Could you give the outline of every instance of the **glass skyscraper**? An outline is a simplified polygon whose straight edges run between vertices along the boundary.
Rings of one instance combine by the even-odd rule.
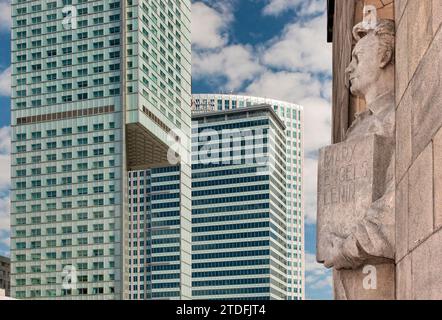
[[[192,289],[193,299],[287,299],[287,257],[286,180],[286,141],[284,124],[268,104],[246,108],[206,113],[197,113],[193,115],[192,138]]]
[[[155,168],[148,170],[129,172],[129,203],[131,218],[129,237],[129,247],[131,263],[130,274],[130,283],[131,299],[176,299],[187,298],[182,295],[181,268],[189,267],[181,262],[181,243],[180,236],[181,232],[180,209],[180,169],[178,165],[161,168]]]
[[[194,115],[241,109],[255,105],[266,104],[270,105],[274,111],[285,125],[286,147],[286,186],[287,208],[287,285],[288,289],[287,298],[291,300],[303,299],[305,290],[304,276],[305,272],[304,259],[304,211],[302,182],[303,166],[303,108],[295,104],[277,100],[259,97],[236,95],[212,94],[194,94],[192,97],[192,109]]]
[[[168,164],[167,149],[177,141],[182,141],[183,148],[190,148],[185,141],[190,140],[191,113],[190,108],[190,0],[134,0],[116,1],[57,0],[39,1],[12,0],[12,108],[11,267],[11,295],[16,298],[41,299],[114,299],[130,297],[130,275],[133,271],[130,250],[131,217],[128,206],[128,171],[143,170]],[[191,297],[190,282],[190,165],[181,158],[180,165],[180,258],[182,262],[180,292],[182,299]]]

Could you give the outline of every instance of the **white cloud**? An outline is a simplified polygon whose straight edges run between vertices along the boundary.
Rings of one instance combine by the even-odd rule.
[[[271,98],[299,104],[302,99],[313,96],[320,96],[321,92],[321,82],[308,73],[284,72],[286,71],[277,72],[267,71],[250,84],[245,90],[247,94],[249,94]]]
[[[303,1],[303,5],[301,8],[300,14],[309,15],[315,15],[322,12],[326,11],[326,0],[306,0],[308,1]]]
[[[8,68],[1,72],[0,75],[0,96],[10,96],[11,94],[11,67],[8,67]]]
[[[312,96],[301,100],[299,102],[304,108],[304,118],[305,122],[304,131],[304,141],[306,150],[306,154],[312,155],[311,154],[318,151],[318,149],[330,144],[331,130],[331,105],[329,101],[319,96]]]
[[[3,231],[9,231],[10,225],[10,201],[9,196],[5,196],[5,197],[0,198],[0,232]]]
[[[7,30],[11,28],[12,21],[11,14],[11,7],[10,0],[0,0],[0,30]]]
[[[10,155],[0,155],[0,191],[6,188],[9,188],[10,184]]]
[[[0,168],[2,168],[0,171],[0,243],[9,248],[10,242],[9,232],[10,228],[10,200],[9,196],[10,180],[10,131],[10,127],[4,127],[0,129]]]
[[[310,97],[299,102],[304,106],[304,142],[305,148],[304,175],[303,179],[304,183],[305,207],[305,220],[307,224],[312,224],[316,223],[317,204],[317,164],[318,166],[317,153],[318,149],[330,144],[331,128],[331,107],[330,102],[324,99],[316,97]]]
[[[306,285],[308,288],[308,292],[315,290],[321,291],[330,290],[332,289],[332,275],[331,270],[326,269],[323,265],[316,262],[316,258],[314,254],[310,253],[305,253],[306,273]]]
[[[219,2],[215,2],[206,0],[204,4],[202,1],[192,3],[192,77],[199,79],[204,79],[213,83],[222,84],[224,90],[237,90],[244,82],[252,79],[263,70],[252,47],[246,45],[228,44],[228,28],[233,19],[233,2],[229,1]]]
[[[276,16],[287,11],[297,10],[299,16],[312,15],[325,11],[326,0],[267,0],[268,4],[264,7],[263,12],[264,14],[269,15]]]
[[[9,127],[3,127],[1,128],[0,129],[0,154],[5,154],[9,155],[10,154],[11,144],[11,128]]]
[[[210,49],[222,47],[227,44],[228,38],[227,29],[228,25],[232,18],[232,16],[227,7],[224,6],[217,10],[201,2],[196,2],[192,4],[192,45],[197,48],[202,49]]]
[[[8,190],[10,185],[10,150],[11,146],[10,133],[10,127],[4,127],[0,129],[0,168],[2,168],[0,171],[0,192],[4,190]]]
[[[244,45],[230,45],[214,51],[196,52],[193,53],[192,62],[192,68],[193,76],[197,78],[204,78],[213,79],[218,78],[225,79],[225,89],[232,90],[236,90],[240,88],[245,81],[253,79],[264,69],[259,63],[258,59],[254,56],[252,47]]]
[[[332,61],[331,45],[327,43],[326,34],[326,15],[325,14],[305,22],[297,22],[286,26],[281,36],[272,40],[269,47],[265,52],[263,56],[263,62],[269,66],[294,71],[301,71],[313,73],[319,73],[317,72],[327,73],[331,72],[330,68]]]

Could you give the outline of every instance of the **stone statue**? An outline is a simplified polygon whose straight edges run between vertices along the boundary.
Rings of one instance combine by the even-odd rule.
[[[365,98],[368,110],[356,116],[356,119],[347,132],[346,139],[375,133],[381,135],[390,137],[394,137],[395,120],[394,97],[394,67],[395,25],[393,20],[381,20],[376,28],[365,33],[361,23],[355,26],[353,33],[354,37],[358,41],[352,54],[352,60],[346,71],[350,82],[350,89],[353,94],[360,97]]]
[[[372,175],[382,171],[381,178],[373,180],[373,198],[358,216],[344,232],[337,227],[323,222],[318,231],[323,239],[321,245],[326,248],[318,259],[328,268],[334,268],[335,299],[394,299],[394,256],[395,252],[394,169],[395,134],[394,69],[395,22],[391,20],[380,20],[374,29],[366,29],[362,22],[354,27],[353,34],[357,42],[352,55],[352,60],[346,71],[351,87],[352,94],[365,98],[368,110],[358,115],[347,132],[345,140],[341,145],[353,146],[346,149],[354,148],[368,137],[379,136],[384,140],[381,149],[376,149],[384,157],[382,161],[373,162]],[[363,291],[356,283],[362,279],[362,268],[369,265],[377,269],[378,284],[384,287],[375,295]],[[349,199],[340,191],[338,202]],[[353,171],[353,177],[358,175],[356,167]],[[364,161],[367,159],[355,159],[355,163]],[[318,181],[327,181],[322,176]],[[353,191],[354,202],[358,201]],[[318,225],[320,211],[318,204]]]

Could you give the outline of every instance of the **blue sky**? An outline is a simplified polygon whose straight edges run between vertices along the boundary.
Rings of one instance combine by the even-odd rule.
[[[303,105],[305,109],[305,139],[306,155],[304,172],[306,220],[305,231],[306,261],[306,294],[308,299],[332,299],[331,274],[321,266],[315,263],[316,183],[317,149],[329,143],[330,134],[331,58],[331,47],[326,42],[326,0],[201,0],[192,2],[193,23],[192,28],[193,51],[192,60],[192,89],[194,93],[231,92],[261,96],[294,102]],[[0,195],[0,254],[7,254],[9,249],[9,193],[9,150],[10,100],[9,95],[10,35],[9,0],[0,0],[0,111]]]

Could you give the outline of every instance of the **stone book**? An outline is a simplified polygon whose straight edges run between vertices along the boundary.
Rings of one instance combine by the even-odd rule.
[[[352,229],[360,219],[363,219],[369,207],[385,193],[385,181],[388,167],[391,157],[391,140],[385,137],[373,134],[361,138],[357,138],[322,148],[319,153],[318,170],[317,226],[317,261],[323,263],[327,252],[330,248],[332,235],[345,239],[351,234]]]

